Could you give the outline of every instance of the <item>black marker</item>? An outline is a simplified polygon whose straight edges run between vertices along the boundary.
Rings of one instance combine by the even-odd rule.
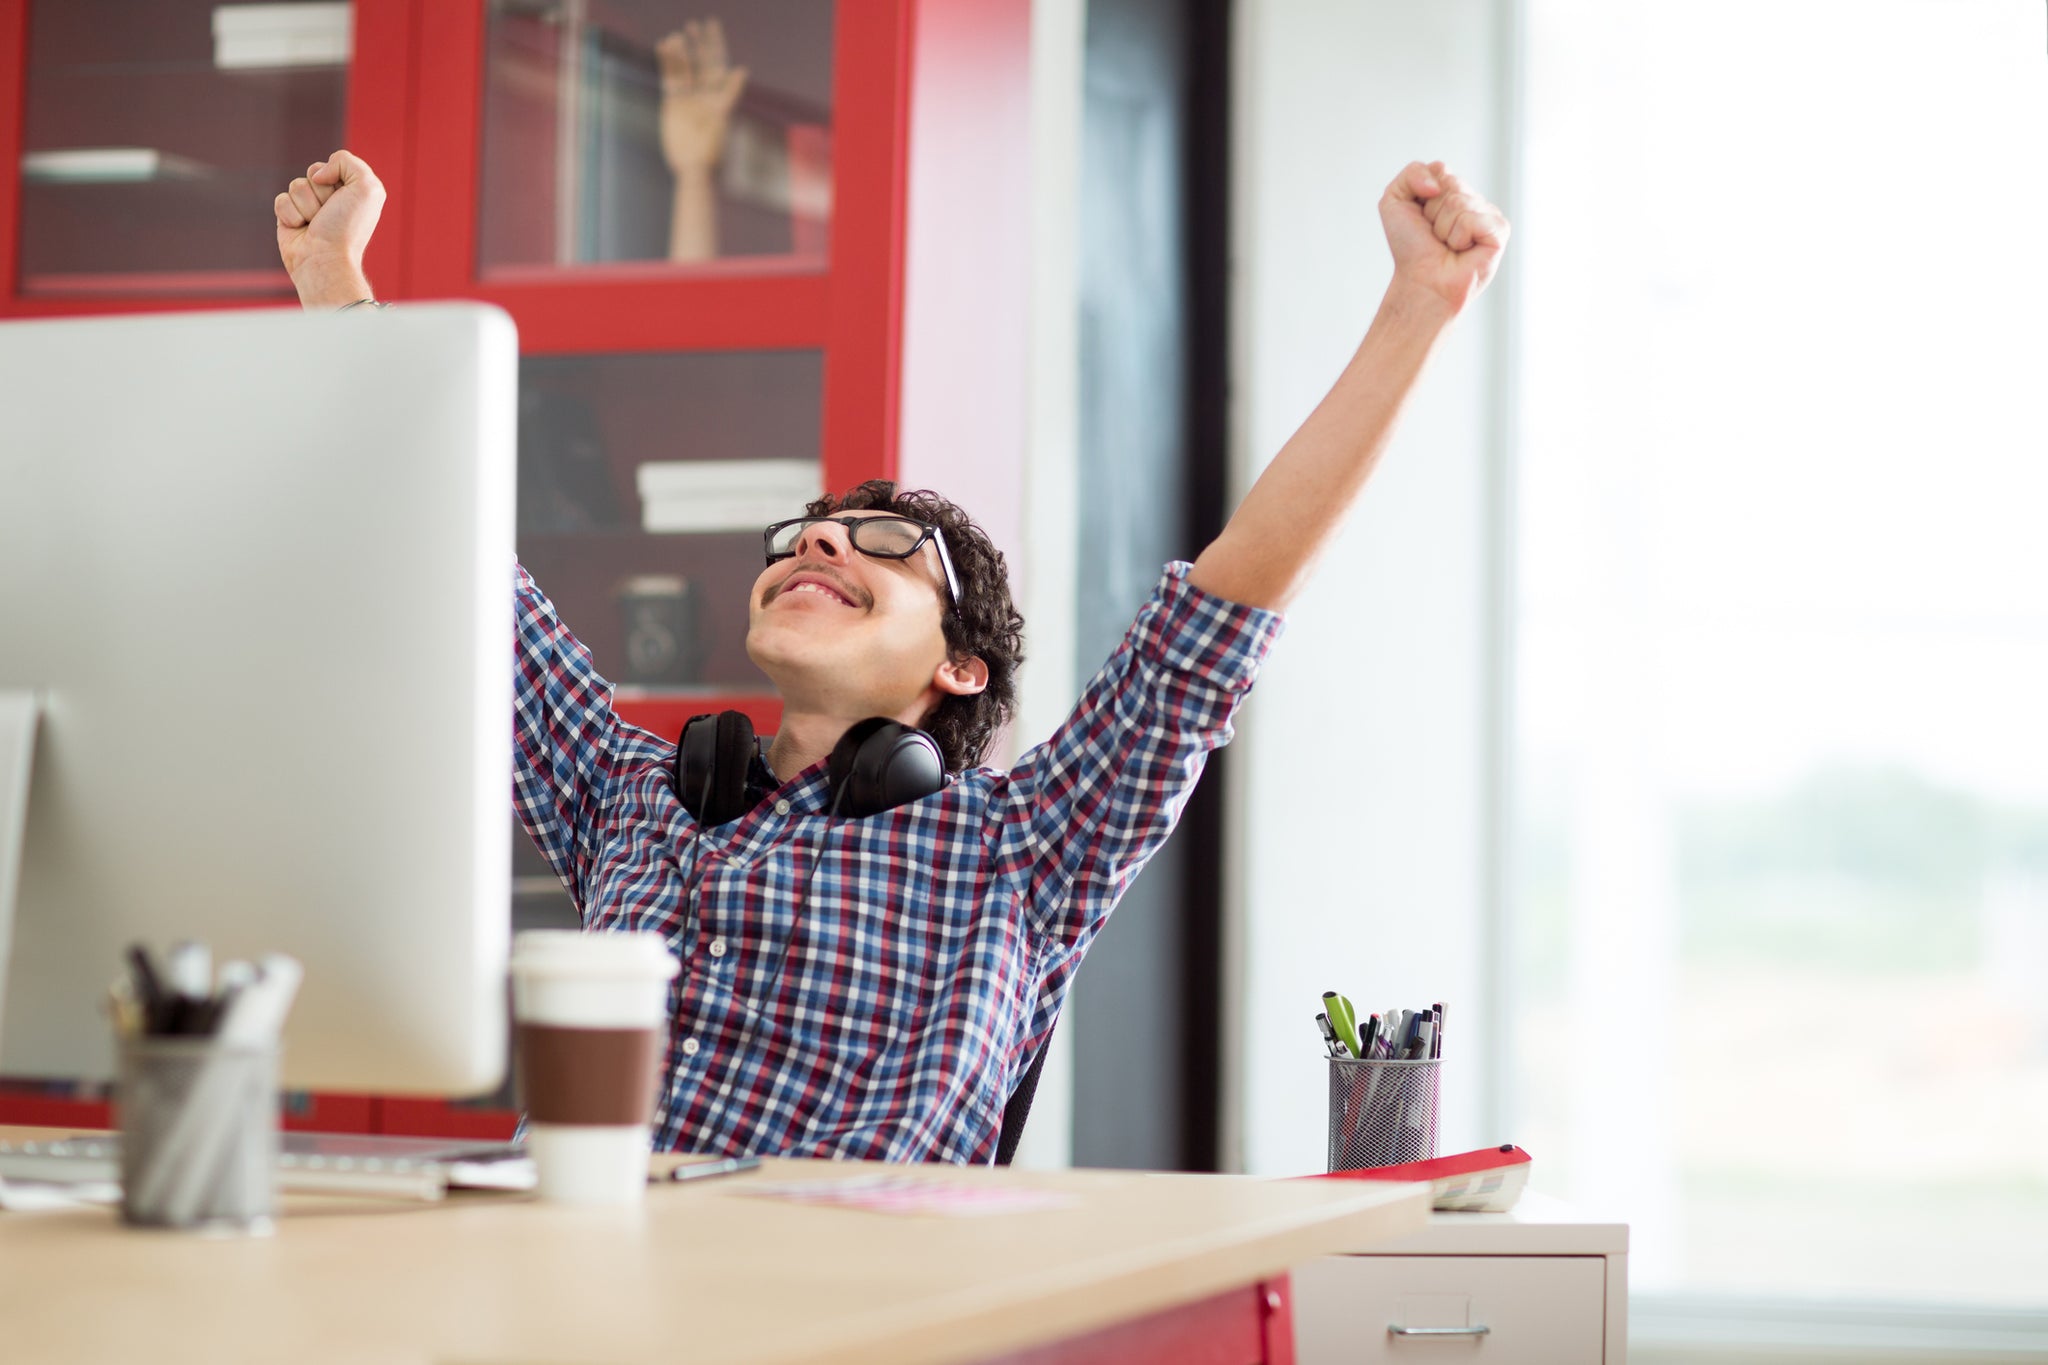
[[[127,954],[142,1015],[144,1034],[157,1034],[165,1031],[165,1000],[159,979],[147,949],[140,942],[129,946]]]

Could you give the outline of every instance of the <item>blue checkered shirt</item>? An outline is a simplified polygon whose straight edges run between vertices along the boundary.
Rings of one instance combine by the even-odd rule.
[[[1278,615],[1213,597],[1186,583],[1188,564],[1175,563],[1064,724],[1011,768],[962,770],[936,795],[865,819],[826,820],[830,791],[822,762],[788,779],[742,819],[701,830],[674,793],[675,743],[620,721],[608,685],[522,567],[516,572],[515,800],[520,819],[574,898],[587,928],[657,931],[681,960],[654,1133],[657,1150],[972,1162],[992,1160],[1007,1096],[1053,1028],[1080,958],[1139,869],[1170,833],[1211,751],[1231,738],[1230,720],[1281,625]]]

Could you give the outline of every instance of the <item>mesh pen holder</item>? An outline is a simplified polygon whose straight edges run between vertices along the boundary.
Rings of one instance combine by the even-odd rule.
[[[126,1041],[120,1046],[116,1114],[121,1139],[122,1217],[129,1224],[220,1232],[267,1233],[272,1226],[279,1145],[277,1082],[279,1051],[275,1045],[237,1046],[212,1039],[151,1038]]]
[[[1425,1160],[1436,1156],[1441,1059],[1405,1060],[1376,1060],[1345,1057],[1329,1059],[1328,1170],[1333,1172]]]

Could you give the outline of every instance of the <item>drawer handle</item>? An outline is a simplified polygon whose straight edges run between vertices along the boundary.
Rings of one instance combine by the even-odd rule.
[[[1490,1333],[1490,1327],[1483,1324],[1465,1327],[1409,1327],[1389,1324],[1387,1331],[1390,1336],[1432,1337],[1436,1338],[1457,1337],[1480,1337]]]

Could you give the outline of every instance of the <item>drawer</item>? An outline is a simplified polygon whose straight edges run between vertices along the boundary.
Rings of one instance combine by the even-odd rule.
[[[1380,1362],[1512,1362],[1516,1365],[1596,1365],[1603,1360],[1606,1262],[1602,1256],[1355,1256],[1329,1257],[1295,1268],[1293,1313],[1298,1365],[1376,1365]],[[1389,1328],[1475,1328],[1482,1325],[1489,1330],[1471,1335],[1398,1335]]]

